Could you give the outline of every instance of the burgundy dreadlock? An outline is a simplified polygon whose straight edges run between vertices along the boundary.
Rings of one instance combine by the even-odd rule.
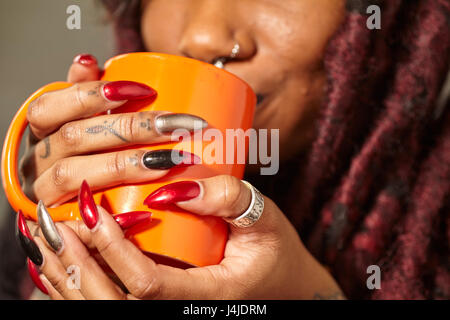
[[[328,266],[346,294],[350,298],[401,299],[450,299],[450,104],[438,108],[438,98],[449,70],[450,44],[450,0],[347,0],[347,18],[330,42],[325,57],[325,64],[328,74],[327,98],[317,128],[317,135],[292,193],[290,205],[286,210],[311,252]],[[113,15],[121,52],[142,51],[144,47],[140,35],[140,1],[102,0]],[[382,7],[382,30],[368,30],[366,8],[374,3]],[[370,291],[366,288],[367,267],[374,264],[380,266],[382,273],[381,290]]]

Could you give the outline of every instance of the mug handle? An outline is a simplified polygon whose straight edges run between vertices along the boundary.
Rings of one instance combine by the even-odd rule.
[[[20,108],[13,119],[7,132],[3,148],[2,155],[1,171],[3,186],[8,200],[15,211],[21,210],[26,217],[37,221],[36,204],[27,197],[22,190],[19,179],[18,172],[18,159],[21,140],[28,124],[27,117],[27,112],[29,104],[37,98],[47,92],[68,88],[73,84],[65,82],[53,82],[39,89],[28,98]],[[59,221],[79,218],[78,206],[73,202],[66,203],[56,208],[49,208],[49,212],[56,221]]]

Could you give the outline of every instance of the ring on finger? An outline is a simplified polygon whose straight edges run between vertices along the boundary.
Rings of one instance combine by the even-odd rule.
[[[238,217],[234,219],[225,218],[224,220],[233,225],[240,228],[246,228],[251,226],[257,222],[260,218],[264,210],[264,199],[262,195],[253,185],[246,181],[241,180],[249,189],[251,192],[251,201],[249,206],[247,210],[243,214]]]

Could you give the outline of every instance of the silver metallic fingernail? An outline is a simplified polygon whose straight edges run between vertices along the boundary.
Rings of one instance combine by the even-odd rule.
[[[37,208],[38,222],[42,230],[44,236],[47,241],[56,253],[60,252],[62,248],[64,243],[63,239],[57,229],[51,217],[42,201],[39,201]]]
[[[155,126],[158,131],[163,134],[170,134],[174,131],[178,129],[183,129],[189,131],[189,132],[203,129],[208,127],[208,123],[203,119],[199,117],[187,114],[177,113],[172,114],[165,114],[155,117]]]

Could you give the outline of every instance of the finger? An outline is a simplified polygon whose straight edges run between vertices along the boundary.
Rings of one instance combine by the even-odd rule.
[[[80,209],[83,219],[87,225],[80,225],[75,229],[84,243],[90,243],[94,244],[101,256],[133,296],[142,299],[163,299],[204,298],[217,296],[220,287],[214,273],[209,270],[198,271],[194,272],[157,264],[141,252],[132,242],[125,238],[121,229],[110,214],[94,203],[87,184],[83,184],[79,197]]]
[[[67,298],[82,299],[81,295],[74,292],[66,292],[67,287],[63,287],[64,282],[67,277],[65,277],[63,268],[57,259],[50,267],[45,266],[46,259],[50,260],[51,263],[54,256],[50,256],[44,260],[44,255],[48,251],[42,246],[42,242],[39,236],[39,227],[34,221],[26,220],[20,210],[17,214],[16,229],[16,235],[28,257],[28,268],[31,278],[38,288],[45,293],[55,297],[66,295]],[[59,285],[61,293],[56,294],[54,291],[59,291],[51,285],[44,284],[45,275],[43,274],[44,270],[49,270],[57,276],[51,279]],[[42,248],[38,247],[40,243]]]
[[[39,202],[37,208],[38,223],[46,241],[55,252],[60,252],[64,245],[63,240],[47,209],[41,200]],[[114,219],[123,230],[128,229],[138,224],[147,223],[151,222],[151,212],[145,211],[134,211],[113,215]],[[62,222],[77,233],[76,231],[79,225],[76,221],[70,220]],[[91,250],[93,254],[103,260],[93,249],[95,248],[92,243],[83,241],[86,247]],[[37,234],[39,234],[39,227],[36,227]]]
[[[191,132],[197,129],[204,129],[207,125],[206,121],[198,117],[186,114],[161,114],[161,112],[149,111],[145,112],[131,113],[111,115],[107,115],[66,123],[57,131],[38,143],[35,147],[34,152],[29,153],[24,161],[36,163],[36,175],[39,175],[48,168],[57,160],[71,156],[106,150],[114,148],[137,144],[151,144],[165,142],[171,140],[171,130],[166,130],[170,123],[176,121],[178,128]],[[170,125],[170,129],[174,125]]]
[[[127,298],[125,294],[105,273],[80,240],[73,230],[63,224],[57,223],[56,226],[61,241],[63,245],[57,253],[60,262],[66,270],[70,270],[74,271],[74,285],[78,286],[83,297],[89,300],[96,299],[101,299],[118,300]],[[51,245],[45,240],[46,247],[51,250]]]
[[[210,215],[230,219],[234,219],[240,216],[249,208],[252,198],[252,192],[243,182],[235,177],[226,175],[223,175],[196,181],[181,181],[164,186],[156,190],[145,199],[144,203],[151,208],[163,208],[171,204],[175,204],[181,208],[200,215]],[[279,212],[275,209],[273,210],[265,210],[258,222],[254,224],[251,228],[232,228],[237,232],[261,231],[269,227],[274,225],[273,212]],[[270,201],[267,201],[271,205]]]
[[[56,130],[65,123],[71,121],[90,117],[94,115],[120,106],[129,100],[136,100],[152,98],[156,97],[156,92],[151,88],[143,84],[130,81],[116,81],[112,82],[100,81],[87,82],[77,83],[68,88],[45,93],[34,100],[29,104],[27,112],[27,120],[29,121],[30,127],[35,136],[42,139],[50,133]]]
[[[80,54],[75,57],[71,66],[69,70],[67,78],[68,82],[75,83],[79,82],[92,81],[99,80],[100,76],[100,71],[97,60],[95,57],[89,54]]]
[[[83,300],[84,298],[80,291],[77,288],[69,285],[73,283],[66,270],[54,252],[47,247],[44,243],[40,237],[34,237],[35,241],[38,246],[44,257],[44,261],[40,268],[41,272],[49,282],[54,289],[65,299],[72,300]]]
[[[40,273],[37,266],[28,258],[27,259],[27,266],[30,277],[38,289],[43,293],[47,295],[49,295],[49,291],[43,283],[40,276]]]
[[[92,185],[94,189],[110,187],[124,183],[135,183],[146,182],[160,178],[168,173],[169,169],[150,169],[144,165],[144,157],[149,153],[145,150],[127,150],[116,152],[66,158],[58,161],[51,167],[41,174],[35,181],[33,185],[33,194],[47,205],[51,205],[61,203],[72,198],[76,195],[80,185],[84,179],[88,180]]]
[[[53,287],[49,281],[45,276],[46,275],[41,274],[40,277],[40,279],[45,287],[47,288],[49,297],[53,300],[64,300],[64,297]]]

